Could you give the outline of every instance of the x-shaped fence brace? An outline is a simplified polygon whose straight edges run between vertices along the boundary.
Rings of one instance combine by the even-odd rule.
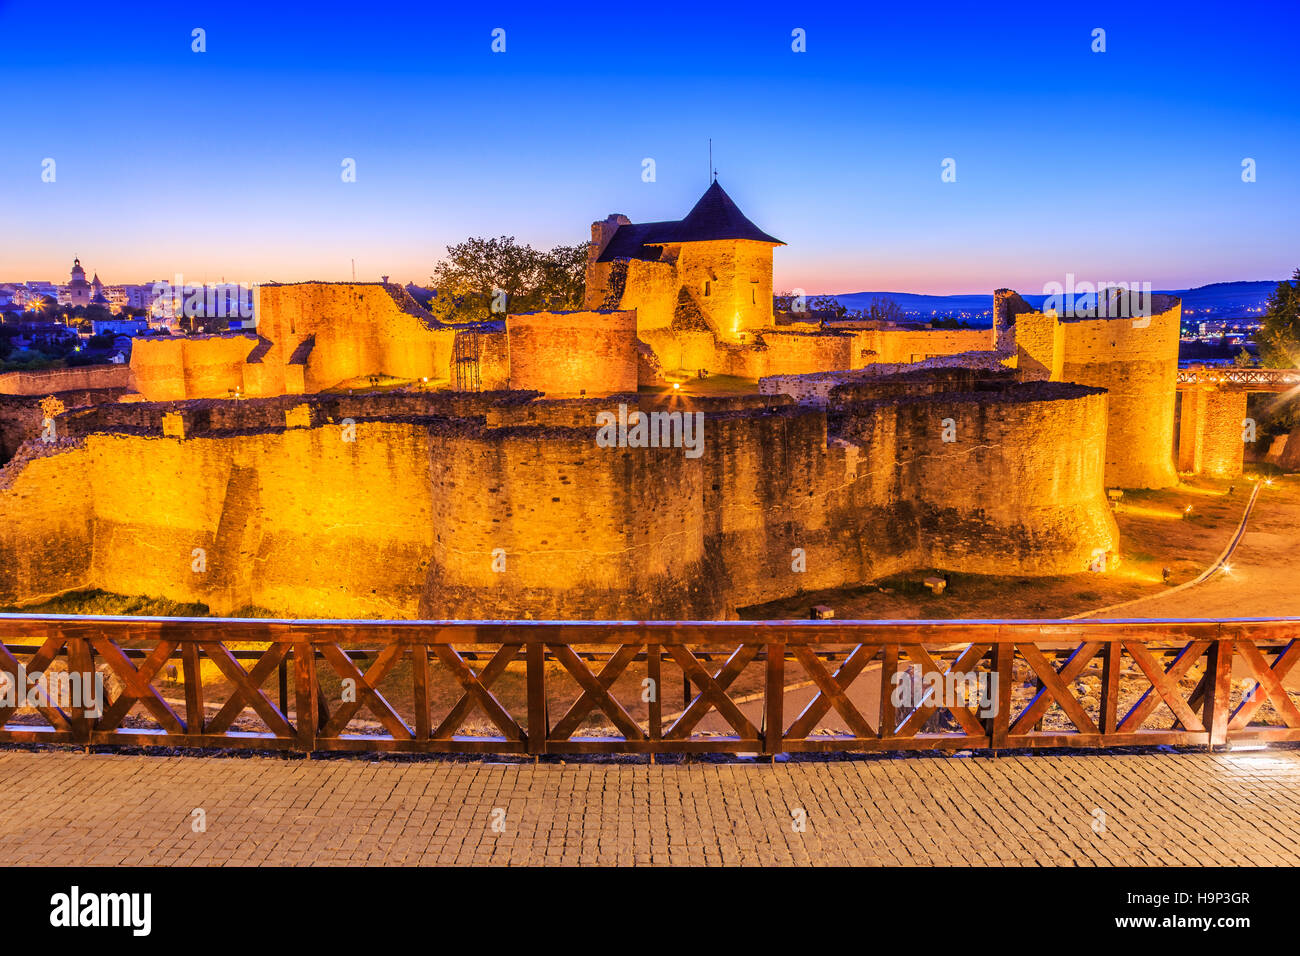
[[[441,625],[415,638],[388,624],[378,649],[358,650],[367,625],[357,622],[349,639],[331,639],[301,621],[261,633],[264,650],[239,653],[252,662],[246,667],[207,621],[200,637],[179,621],[108,629],[83,619],[27,629],[40,643],[22,646],[29,659],[20,664],[12,637],[0,645],[0,671],[16,684],[65,660],[69,671],[98,667],[114,677],[120,689],[97,714],[44,699],[34,706],[52,740],[90,743],[137,742],[143,732],[124,726],[129,715],[140,710],[158,726],[146,743],[210,746],[238,737],[296,749],[480,749],[478,741],[495,740],[494,749],[531,754],[589,749],[668,750],[749,749],[771,754],[787,749],[906,749],[917,746],[1033,747],[1077,739],[1082,746],[1122,745],[1140,740],[1221,743],[1231,738],[1300,739],[1300,711],[1284,685],[1300,657],[1298,626],[1277,627],[1255,639],[1249,622],[1190,622],[1170,634],[1197,635],[1175,644],[1155,642],[1135,626],[1059,650],[1069,626],[1057,622],[1029,639],[992,637],[963,643],[920,641],[792,639],[754,627],[718,655],[718,640],[677,642],[634,623],[620,624],[602,641],[538,639],[502,640],[512,626],[492,625],[491,640],[456,625]],[[993,673],[1002,683],[995,717],[984,717],[966,702],[928,697],[900,712],[890,698],[890,683],[905,660],[917,667],[928,685]],[[659,697],[663,663],[675,663],[689,691],[685,709],[664,727]],[[526,719],[512,714],[493,688],[512,665],[526,669]],[[435,661],[456,684],[460,695],[435,725],[431,710],[428,669]],[[415,722],[405,720],[380,686],[409,660]],[[616,691],[619,681],[641,688],[634,665],[643,665],[652,689],[648,720],[638,720]],[[816,692],[787,727],[783,715],[791,664],[800,669]],[[1095,720],[1072,686],[1102,657],[1100,716]],[[1120,715],[1121,661],[1126,653],[1150,686]],[[229,693],[207,717],[200,667],[205,658],[224,677]],[[177,656],[183,665],[185,705],[181,713],[159,688],[157,681]],[[1019,658],[1039,684],[1030,701],[1010,713],[1013,666]],[[0,740],[32,740],[33,724],[9,724],[24,702],[0,700]],[[762,694],[738,697],[732,689],[747,667],[765,659]],[[262,690],[273,675],[293,670],[293,707]],[[475,708],[485,714],[499,736],[457,735]],[[1228,712],[1233,661],[1255,684]],[[619,736],[592,738],[577,733],[596,711],[603,715]],[[1057,707],[1074,728],[1074,735],[1038,731],[1050,708]],[[267,734],[234,734],[235,721],[250,709],[267,728]],[[1174,731],[1150,730],[1147,725],[1162,703],[1174,716]],[[809,740],[832,711],[848,732]],[[731,736],[699,733],[700,723],[712,713],[730,729]],[[925,732],[940,709],[952,714],[956,731]],[[383,733],[357,732],[353,723],[364,709],[375,717]],[[321,683],[323,675],[356,690],[329,701]],[[570,693],[574,694],[552,722],[551,697]],[[1181,686],[1201,663],[1205,667],[1190,695]],[[1268,704],[1282,725],[1256,723]]]

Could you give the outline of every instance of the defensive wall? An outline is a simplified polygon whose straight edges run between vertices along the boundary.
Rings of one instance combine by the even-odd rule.
[[[104,364],[74,367],[0,373],[0,395],[43,396],[57,392],[70,392],[100,389],[126,389],[129,383],[129,369],[126,365]]]
[[[130,387],[148,401],[314,394],[375,375],[452,387],[470,386],[457,380],[455,364],[463,360],[474,367],[473,387],[482,390],[542,388],[560,395],[636,389],[638,360],[634,313],[614,311],[540,312],[508,316],[505,321],[455,325],[440,323],[395,284],[310,282],[288,285],[261,285],[257,290],[257,329],[253,331],[201,336],[148,336],[135,339],[130,370]],[[519,367],[512,380],[512,359]]]
[[[1178,470],[1224,478],[1237,478],[1243,473],[1244,448],[1243,433],[1247,409],[1247,394],[1243,391],[1192,388],[1180,392],[1178,460]]]
[[[1108,391],[1106,481],[1109,487],[1162,488],[1178,483],[1173,461],[1178,352],[1181,304],[1175,297],[1153,295],[1147,303],[1149,314],[1109,317],[1094,313],[1068,317],[1036,311],[1012,290],[996,290],[992,330],[878,330],[871,361],[850,369],[775,376],[759,380],[760,393],[788,394],[798,402],[824,408],[836,386],[870,380],[909,368],[932,369],[959,367],[990,370],[1002,365],[1014,368],[1020,381],[1071,382]],[[982,344],[985,348],[946,354],[943,349]],[[1218,438],[1201,439],[1202,444],[1218,442]]]
[[[918,568],[1001,574],[1047,575],[1084,571],[1097,552],[1117,549],[1117,533],[1102,484],[1107,396],[1098,389],[1066,384],[927,380],[921,377],[876,393],[864,387],[832,393],[829,409],[802,407],[783,396],[688,400],[630,395],[572,401],[542,401],[531,395],[336,395],[249,401],[153,403],[107,406],[62,415],[57,443],[29,442],[0,474],[0,603],[27,602],[81,586],[204,602],[219,614],[254,606],[289,616],[356,617],[727,618],[737,607]],[[622,403],[633,410],[701,412],[705,418],[702,454],[690,458],[681,447],[601,447],[594,417]]]
[[[598,311],[560,312],[543,311],[507,315],[506,322],[511,388],[535,390],[557,397],[635,391],[638,383],[636,311]]]
[[[914,373],[927,372],[930,378],[941,381],[952,381],[946,370],[955,370],[963,380],[980,376],[1004,380],[1009,376],[1012,360],[1007,356],[991,352],[971,352],[930,358],[914,363],[880,363],[853,370],[841,370],[768,376],[759,380],[759,393],[765,395],[788,395],[799,404],[822,408],[830,404],[832,392],[839,387],[873,383],[874,389],[884,389],[883,380],[893,377],[911,380]]]
[[[148,400],[158,401],[243,395],[254,397],[317,392],[365,375],[380,374],[409,379],[447,380],[457,329],[440,323],[396,284],[310,282],[282,285],[260,285],[256,291],[256,332],[184,337],[139,337],[132,343],[131,386]]]
[[[8,395],[0,394],[0,465],[10,460],[25,441],[38,438],[42,434],[45,418],[41,403],[45,397],[52,396],[62,403],[65,409],[81,408],[116,402],[127,390],[123,387],[73,389],[64,391],[39,391],[32,394]]]
[[[996,290],[994,302],[994,333],[1000,350],[1013,350],[1022,378],[1072,382],[1106,389],[1110,397],[1108,414],[1107,485],[1126,488],[1163,488],[1178,483],[1174,464],[1174,427],[1181,303],[1175,296],[1151,295],[1143,304],[1147,314],[1107,317],[1092,313],[1070,316],[1034,311],[1012,290]]]

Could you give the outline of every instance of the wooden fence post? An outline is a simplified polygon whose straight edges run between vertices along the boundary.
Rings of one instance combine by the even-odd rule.
[[[315,663],[314,647],[304,634],[293,638],[293,649],[295,684],[295,716],[297,723],[297,749],[309,753],[315,749],[318,720],[317,700],[318,680]]]
[[[1119,725],[1119,699],[1120,679],[1122,671],[1122,643],[1118,639],[1106,642],[1103,651],[1103,668],[1100,698],[1100,731],[1103,737],[1116,733]]]
[[[69,678],[67,686],[71,692],[74,674],[79,699],[69,700],[70,722],[74,740],[89,746],[94,722],[87,714],[86,703],[95,686],[91,652],[89,641],[82,637],[69,637],[66,643]],[[99,701],[101,715],[106,703]],[[57,708],[59,702],[53,699],[50,704]]]
[[[898,671],[899,657],[899,645],[895,643],[882,645],[882,662],[879,695],[879,722],[877,734],[879,738],[893,737],[897,729],[897,716],[893,698],[895,686],[894,679]]]
[[[767,653],[765,691],[764,744],[763,754],[773,757],[781,751],[784,726],[784,677],[785,643],[769,643],[766,649]]]
[[[650,741],[662,741],[662,650],[660,644],[651,642],[646,645],[647,675],[650,680],[653,693],[648,705],[648,715],[649,737]],[[651,749],[651,762],[654,762],[655,750]]]
[[[526,647],[526,672],[528,721],[527,730],[527,753],[536,756],[547,753],[547,742],[548,732],[545,668],[545,646],[540,640],[530,640]]]
[[[1209,734],[1208,749],[1226,744],[1230,717],[1229,711],[1232,663],[1235,651],[1235,640],[1222,638],[1222,625],[1218,625],[1219,638],[1209,647],[1206,674],[1206,691],[1204,700],[1202,720]]]
[[[1006,746],[1009,733],[1014,671],[1013,665],[1015,648],[1013,643],[1000,639],[994,646],[994,666],[993,671],[997,679],[997,701],[993,716],[987,719],[987,729],[990,739],[990,746],[994,752]],[[1003,636],[999,627],[999,637]]]
[[[204,697],[201,676],[200,651],[198,642],[191,637],[183,637],[180,642],[182,674],[186,704],[186,712],[185,727],[187,736],[195,738],[190,742],[192,746],[202,746],[197,738],[203,734],[205,725]]]

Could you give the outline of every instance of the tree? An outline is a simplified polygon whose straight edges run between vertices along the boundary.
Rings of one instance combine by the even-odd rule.
[[[1279,283],[1269,298],[1260,331],[1256,334],[1256,341],[1260,347],[1261,364],[1267,367],[1282,368],[1294,368],[1300,366],[1300,267],[1293,274],[1292,280]]]
[[[501,307],[514,313],[550,308],[580,308],[585,290],[586,245],[556,247],[547,252],[540,252],[504,236],[495,238],[471,238],[460,244],[448,247],[446,257],[435,265],[430,282],[438,292],[429,309],[443,321],[481,321],[502,316]]]
[[[833,296],[816,296],[811,299],[808,304],[811,311],[819,313],[828,312],[833,313],[836,318],[841,318],[845,316],[847,312],[847,308],[839,303],[837,299]]]
[[[537,307],[553,309],[581,309],[585,294],[585,277],[587,261],[587,247],[583,245],[566,246],[560,245],[538,256]]]
[[[866,310],[866,316],[873,320],[892,322],[902,321],[903,315],[901,308],[894,300],[881,296],[875,296]]]

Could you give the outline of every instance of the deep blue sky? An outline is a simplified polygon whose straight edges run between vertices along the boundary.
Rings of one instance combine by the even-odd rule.
[[[0,102],[10,123],[0,142],[0,279],[65,278],[73,253],[107,282],[170,278],[247,280],[347,279],[355,256],[358,277],[424,281],[446,245],[472,235],[513,235],[536,246],[587,240],[591,221],[618,210],[637,220],[681,217],[707,185],[706,139],[713,137],[719,180],[756,224],[790,244],[776,252],[777,288],[975,292],[1006,284],[1031,293],[1071,272],[1088,281],[1150,281],[1157,289],[1289,275],[1300,262],[1300,140],[1300,3],[918,3],[885,5],[589,3],[363,4],[184,3],[90,4],[0,0]],[[507,29],[507,53],[490,53],[492,28]],[[190,52],[194,27],[207,29],[207,53]],[[357,183],[340,182],[342,159],[357,160]],[[1240,181],[1244,157],[1258,161],[1258,182]],[[1089,50],[1094,27],[1107,30],[1107,53]],[[957,160],[957,183],[940,182],[941,161]],[[794,27],[806,29],[808,53],[790,51]],[[57,182],[40,182],[45,157],[57,162]],[[657,182],[641,182],[645,157],[657,161]]]

